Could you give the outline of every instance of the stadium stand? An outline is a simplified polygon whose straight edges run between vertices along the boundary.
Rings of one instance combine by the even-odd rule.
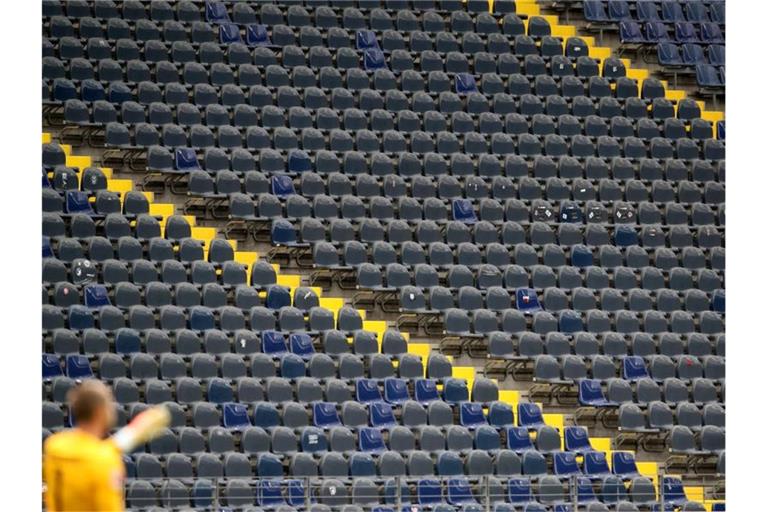
[[[65,393],[81,379],[99,378],[113,387],[121,426],[151,404],[166,403],[172,412],[172,428],[126,459],[126,504],[131,510],[186,509],[377,512],[414,511],[725,510],[725,121],[701,99],[724,89],[724,1],[580,1],[566,10],[585,24],[564,24],[552,5],[534,0],[257,2],[43,0],[42,78],[44,129],[42,140],[42,419],[43,437],[71,425]],[[655,74],[588,34],[614,30],[622,42],[656,50],[662,71]],[[677,90],[665,77],[691,69],[698,87]]]

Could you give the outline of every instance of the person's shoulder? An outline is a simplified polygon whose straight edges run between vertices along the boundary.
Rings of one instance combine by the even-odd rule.
[[[63,455],[73,450],[73,445],[81,445],[78,434],[71,429],[64,430],[51,435],[45,440],[43,448],[45,454]]]

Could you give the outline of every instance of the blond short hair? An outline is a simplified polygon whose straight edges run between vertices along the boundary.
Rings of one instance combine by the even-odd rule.
[[[68,394],[68,400],[71,413],[75,423],[91,421],[98,409],[109,406],[113,400],[112,393],[109,387],[99,380],[89,379],[84,381],[78,386],[72,389]]]

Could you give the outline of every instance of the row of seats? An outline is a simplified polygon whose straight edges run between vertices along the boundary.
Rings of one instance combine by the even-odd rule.
[[[366,244],[387,239],[393,243],[401,243],[415,239],[420,243],[445,242],[452,244],[473,241],[473,231],[470,226],[478,222],[471,209],[475,222],[468,223],[456,219],[445,224],[443,231],[435,221],[414,219],[411,224],[400,219],[382,223],[375,219],[363,219],[353,223],[345,219],[334,219],[324,222],[316,218],[305,218],[296,223],[284,218],[273,220],[271,230],[273,245],[295,245],[299,243],[312,243],[329,241],[341,243],[359,239]],[[679,225],[664,230],[660,225],[652,225],[641,228],[639,234],[633,226],[626,224],[611,225],[589,224],[584,228],[578,224],[562,223],[558,231],[563,244],[609,245],[613,244],[620,247],[642,244],[645,248],[668,247],[689,247],[711,248],[723,246],[722,232],[714,225],[701,226],[695,230]],[[475,244],[498,243],[503,219],[499,218],[492,222],[483,223],[474,233],[481,232],[481,238],[474,238]],[[555,243],[555,230],[542,222],[534,225],[531,231],[537,231],[544,243]],[[525,231],[513,226],[513,231]]]
[[[544,290],[542,306],[549,311],[567,311],[571,309],[582,312],[597,309],[604,311],[615,311],[627,309],[639,312],[655,310],[663,312],[671,312],[682,310],[693,312],[707,311],[719,306],[718,301],[724,300],[724,291],[719,291],[709,294],[697,289],[689,289],[683,292],[666,289],[657,290],[655,294],[643,289],[631,289],[625,294],[620,290],[609,288],[598,292],[585,288],[565,289],[552,287]],[[456,296],[450,288],[439,286],[430,286],[425,289],[411,285],[400,288],[400,306],[403,311],[443,311],[457,307],[471,311],[485,308],[498,311],[512,308],[512,294],[504,288],[493,286],[483,290],[470,286],[459,287]]]
[[[705,424],[723,427],[724,413],[722,409],[725,401],[725,388],[724,381],[720,381],[720,389],[718,390],[715,381],[701,378],[692,381],[690,391],[686,384],[673,377],[668,377],[661,385],[646,376],[633,382],[616,378],[605,381],[605,392],[601,380],[585,379],[579,380],[578,400],[582,407],[616,407],[622,404],[633,403],[643,406],[656,402],[664,402],[678,408],[677,419],[679,423],[697,431],[706,415]]]
[[[370,112],[371,131],[368,122],[357,109],[346,109],[343,114],[343,131],[338,118],[334,119],[321,110],[311,113],[301,107],[292,107],[288,112],[289,127],[284,126],[285,110],[267,107],[262,112],[262,122],[276,114],[278,120],[267,129],[256,126],[255,108],[234,107],[232,126],[227,110],[218,106],[208,106],[205,110],[205,124],[198,108],[185,103],[176,107],[175,122],[173,110],[157,104],[149,105],[150,119],[159,123],[147,123],[143,107],[125,102],[119,115],[128,122],[117,122],[118,112],[111,104],[100,102],[81,112],[82,103],[68,99],[64,107],[65,120],[74,122],[73,115],[92,116],[95,124],[104,124],[105,143],[110,146],[127,146],[148,147],[161,144],[165,146],[179,146],[263,149],[274,147],[280,150],[303,149],[307,151],[323,151],[331,145],[348,144],[349,132],[356,132],[352,143],[360,152],[410,153],[433,153],[448,141],[445,132],[461,134],[465,145],[481,143],[489,133],[493,153],[513,153],[515,146],[513,136],[517,136],[519,150],[524,133],[543,137],[545,153],[557,157],[557,147],[567,144],[576,158],[594,157],[596,149],[600,158],[610,158],[611,147],[629,137],[649,140],[652,144],[660,145],[658,138],[670,139],[668,143],[681,139],[707,140],[713,138],[712,124],[698,117],[688,122],[673,118],[663,120],[637,119],[615,116],[608,122],[597,116],[588,116],[583,122],[568,113],[559,116],[508,114],[503,117],[493,113],[483,113],[478,116],[464,113],[453,113],[448,121],[441,113],[433,112],[423,116],[429,131],[421,131],[422,117],[412,112],[397,114],[397,131],[393,115],[380,109]],[[328,120],[332,128],[315,128]],[[686,141],[688,152],[700,151]],[[528,136],[527,143],[538,140]],[[702,145],[705,152],[712,149]]]
[[[653,336],[647,333],[634,333],[628,336],[620,333],[610,332],[595,334],[587,332],[581,332],[571,335],[555,332],[551,332],[544,335],[528,332],[523,333],[516,337],[504,332],[489,333],[487,348],[489,357],[493,359],[508,359],[513,361],[518,358],[534,358],[545,353],[557,357],[573,354],[594,360],[601,355],[606,356],[610,360],[620,360],[629,355],[644,357],[651,357],[658,354],[672,358],[686,355],[695,356],[704,361],[709,367],[709,372],[716,373],[720,363],[718,359],[708,360],[714,351],[720,357],[725,357],[725,335],[708,336],[700,333],[681,335],[674,333],[665,333],[658,336]]]
[[[65,375],[73,379],[92,377],[95,369],[105,379],[124,377],[129,373],[136,379],[157,378],[158,373],[166,380],[188,375],[200,379],[221,376],[228,379],[247,377],[249,367],[252,376],[263,379],[279,375],[285,379],[295,379],[308,375],[316,379],[340,378],[345,379],[361,379],[365,377],[384,379],[398,375],[402,378],[416,378],[426,374],[422,359],[412,354],[394,355],[375,353],[363,355],[346,352],[331,355],[313,352],[312,345],[301,347],[305,352],[287,352],[286,348],[265,343],[261,347],[264,352],[232,353],[226,345],[230,340],[222,335],[205,337],[206,348],[211,348],[213,353],[200,353],[199,340],[179,333],[177,352],[145,353],[139,352],[139,347],[127,345],[140,342],[136,333],[118,332],[115,339],[117,353],[104,352],[92,357],[75,353],[62,358],[55,354],[45,354],[43,358],[43,375],[49,378]],[[443,356],[432,356],[427,361],[426,369],[431,380],[425,380],[418,385],[416,395],[422,401],[437,398],[436,379],[448,379],[452,367]],[[489,381],[479,380],[473,388],[473,399],[485,402],[496,400],[498,396],[496,385]],[[451,380],[445,384],[446,399],[456,401],[468,398],[467,384],[460,380]],[[277,345],[276,337],[285,344],[281,334],[266,330],[264,338]],[[279,386],[284,389],[286,384],[282,379]],[[101,341],[91,339],[91,344]],[[277,390],[278,380],[273,383]],[[399,381],[393,384],[405,385]],[[64,359],[64,370],[61,363]]]
[[[681,381],[689,381],[704,378],[711,381],[725,378],[725,359],[718,356],[704,356],[700,358],[689,355],[681,355],[674,358],[664,355],[648,355],[648,364],[641,356],[626,356],[621,359],[621,375],[626,380],[635,380],[650,376],[653,380],[661,382],[675,377]],[[562,380],[574,381],[585,378],[590,374],[590,378],[603,381],[615,378],[617,374],[616,367],[613,359],[603,356],[595,356],[589,359],[579,355],[567,354],[557,357],[547,354],[534,356],[534,379],[551,382]],[[706,385],[700,382],[700,387],[711,394],[708,402],[717,397],[711,382]],[[591,365],[588,369],[587,360]]]
[[[642,432],[664,430],[670,430],[668,442],[671,452],[696,453],[718,453],[725,449],[725,428],[711,425],[702,427],[699,433],[699,443],[695,442],[694,435],[690,428],[684,425],[674,425],[674,414],[671,408],[663,403],[658,402],[649,404],[648,408],[644,411],[635,404],[623,404],[619,409],[619,427],[622,431],[633,432]]]
[[[479,309],[470,313],[461,309],[453,308],[443,311],[445,333],[463,335],[472,333],[485,334],[501,330],[510,333],[518,333],[531,329],[538,334],[546,334],[550,332],[574,333],[584,331],[595,333],[601,333],[611,331],[628,334],[638,332],[657,334],[668,332],[681,334],[697,332],[705,334],[716,334],[724,332],[724,315],[710,311],[694,314],[683,311],[675,311],[670,316],[658,311],[646,311],[642,314],[631,311],[619,311],[609,312],[598,310],[591,310],[585,313],[572,310],[560,311],[557,316],[547,311],[536,311],[529,321],[520,309],[506,309],[499,312],[487,309]]]
[[[247,126],[246,121],[258,119],[253,107],[281,107],[267,109],[268,116],[262,116],[266,126],[282,126],[286,122],[283,108],[299,107],[322,110],[317,113],[317,126],[322,129],[339,128],[338,111],[353,108],[368,110],[386,109],[409,122],[410,130],[418,129],[419,123],[414,117],[423,117],[430,131],[447,130],[447,123],[442,113],[466,112],[478,116],[484,113],[506,114],[517,113],[528,116],[545,113],[551,117],[566,114],[582,117],[598,114],[602,117],[626,116],[635,119],[651,117],[655,119],[675,118],[692,119],[700,117],[699,106],[692,100],[680,100],[681,111],[677,113],[671,101],[648,90],[651,82],[644,81],[647,96],[638,97],[635,82],[620,79],[622,87],[612,89],[609,80],[594,77],[586,83],[576,77],[536,79],[533,83],[522,74],[514,74],[506,84],[495,74],[485,74],[480,83],[493,93],[474,92],[457,94],[449,90],[426,92],[422,90],[397,90],[398,82],[394,80],[386,90],[369,89],[367,80],[355,89],[343,88],[340,75],[337,84],[329,88],[318,88],[309,81],[297,88],[287,84],[266,86],[257,83],[243,86],[227,83],[220,86],[198,83],[191,86],[173,82],[159,84],[145,81],[132,86],[120,81],[108,83],[94,80],[91,72],[74,73],[70,80],[62,76],[49,77],[42,81],[42,99],[47,103],[53,102],[81,105],[87,110],[89,105],[77,99],[95,103],[93,117],[105,120],[114,115],[104,100],[112,104],[130,103],[122,108],[125,121],[143,122],[145,118],[144,108],[133,103],[152,105],[150,120],[155,124],[165,124],[174,121],[170,106],[192,102],[207,109],[207,121],[213,125],[229,124],[229,109],[238,112],[238,124]],[[196,108],[184,105],[183,111],[191,121],[197,118]],[[377,112],[377,124],[387,123],[392,114]],[[473,75],[459,74],[459,81],[475,82]],[[366,121],[358,115],[354,126],[364,128]],[[495,116],[485,115],[485,122],[500,122]],[[460,116],[465,126],[472,117]],[[614,90],[626,95],[614,97]],[[289,82],[289,76],[285,73],[283,82]],[[52,74],[64,75],[63,69]],[[512,117],[519,124],[523,122],[520,118]],[[423,115],[415,116],[406,109]],[[417,83],[424,79],[417,74]]]
[[[551,305],[547,309],[559,310],[568,299],[566,293],[548,289],[558,286],[564,290],[573,290],[573,295],[585,284],[594,290],[600,290],[602,310],[612,311],[619,309],[628,302],[631,310],[640,311],[651,310],[654,301],[648,291],[656,291],[658,301],[668,304],[679,304],[681,294],[673,292],[686,292],[694,288],[715,293],[709,298],[697,293],[687,293],[684,297],[693,310],[724,310],[725,294],[709,288],[720,276],[711,272],[695,274],[689,270],[681,267],[671,268],[666,274],[657,267],[646,266],[636,269],[621,266],[612,268],[610,273],[589,266],[585,272],[578,267],[567,267],[564,262],[559,262],[557,275],[548,263],[541,265],[536,261],[532,261],[529,271],[522,267],[522,262],[502,267],[491,264],[477,264],[474,271],[468,265],[448,263],[448,272],[438,273],[437,267],[423,263],[417,264],[411,269],[397,263],[388,263],[384,266],[362,263],[358,266],[357,277],[361,288],[386,289],[398,289],[409,286],[408,293],[418,293],[413,288],[428,292],[439,302],[442,291],[431,292],[432,287],[445,287],[457,292],[466,287],[459,301],[478,301],[478,292],[471,289],[489,290],[495,288],[518,290],[529,287],[529,279],[534,288],[545,290],[544,305]],[[531,304],[540,302],[534,290],[522,300]],[[589,297],[583,292],[579,292],[578,302],[590,302]],[[582,273],[592,279],[592,283],[582,281]],[[670,311],[671,307],[660,307],[660,311]],[[597,281],[601,278],[605,279],[601,287]],[[627,291],[628,301],[621,293]],[[499,296],[493,299],[501,301],[503,297]],[[641,286],[644,290],[633,291]],[[495,290],[494,295],[501,293]],[[476,308],[465,308],[470,311]]]
[[[578,178],[518,178],[516,185],[510,176],[487,177],[470,175],[427,177],[417,175],[411,177],[356,175],[355,193],[326,195],[324,185],[315,194],[304,192],[315,185],[314,177],[302,176],[299,181],[301,194],[297,194],[293,180],[289,177],[276,175],[270,181],[268,193],[241,194],[242,186],[254,185],[228,171],[220,171],[214,176],[202,171],[191,171],[188,180],[189,195],[216,198],[230,196],[230,207],[244,208],[250,204],[249,214],[239,216],[266,219],[280,217],[294,218],[313,217],[330,220],[341,217],[350,220],[359,220],[369,217],[383,221],[394,219],[447,221],[453,206],[450,200],[458,200],[472,209],[478,208],[480,220],[496,223],[504,221],[526,223],[531,222],[592,223],[684,225],[706,225],[723,223],[723,185],[709,181],[702,186],[694,181],[653,180],[650,188],[641,180],[626,180],[623,187],[608,178],[597,181],[597,192],[593,182]],[[350,178],[328,175],[329,191],[343,191],[344,187],[352,188]],[[62,194],[44,193],[44,198],[51,197],[57,208],[63,201]],[[410,195],[400,193],[410,183]],[[456,159],[454,170],[462,163]]]
[[[640,21],[661,21],[665,23],[689,22],[698,23],[714,22],[721,25],[725,25],[725,2],[720,0],[711,2],[697,1],[680,1],[674,0],[631,2],[623,0],[611,0],[607,2],[599,0],[586,0],[583,6],[585,19],[592,22],[604,22],[608,21],[617,22],[632,19]]]
[[[330,242],[317,242],[313,248],[313,261],[317,267],[356,267],[369,262],[382,266],[398,263],[408,268],[429,262],[432,266],[443,267],[458,264],[477,265],[486,263],[503,269],[512,264],[530,267],[540,262],[537,250],[523,245],[514,246],[511,253],[507,247],[496,242],[488,242],[478,261],[478,247],[465,241],[455,246],[457,250],[461,247],[462,260],[455,257],[451,246],[438,242],[427,244],[408,242],[393,246],[387,242],[373,242],[370,252],[362,242],[353,241],[342,243],[341,250]],[[701,269],[724,270],[724,249],[716,247],[705,250],[693,247],[686,247],[680,251],[664,248],[657,249],[651,254],[637,246],[630,246],[623,250],[610,245],[603,245],[597,249],[597,259],[588,247],[576,246],[564,252],[570,256],[571,267],[600,266],[608,269],[619,267],[641,268],[651,264],[665,271],[678,267],[694,270]],[[599,270],[586,270],[583,280],[571,269],[559,269],[559,288],[570,289],[581,287],[586,282],[589,288],[599,289],[609,287],[610,279]],[[704,271],[698,275],[698,287],[705,292],[710,292],[718,287],[718,278],[709,271]],[[509,288],[526,287],[529,282],[516,267],[507,277]],[[562,266],[562,250],[547,249],[548,258]],[[622,290],[638,287],[625,280],[629,275],[623,269],[620,273]],[[514,238],[504,237],[504,243],[520,243]],[[539,274],[543,280],[547,271],[540,270]],[[379,286],[377,279],[375,286]]]
[[[709,45],[706,49],[702,46],[691,43],[684,44],[679,46],[669,43],[663,43],[658,45],[657,52],[659,63],[666,67],[687,66],[692,66],[709,63],[714,66],[725,66],[725,47],[721,45]]]
[[[113,352],[125,354],[144,351],[150,354],[176,353],[186,355],[204,352],[215,354],[222,354],[234,351],[239,354],[252,354],[261,351],[262,341],[255,331],[239,330],[232,334],[215,330],[208,330],[202,333],[188,330],[167,331],[152,329],[141,332],[129,329],[120,329],[114,332],[107,332],[96,329],[86,329],[81,332],[64,329],[55,329],[49,337],[43,340],[47,347],[45,351],[60,354],[80,353],[93,354]],[[355,331],[349,339],[345,332],[336,330],[325,331],[321,336],[305,333],[288,334],[287,340],[281,340],[288,348],[284,350],[307,357],[312,355],[311,344],[315,352],[321,352],[330,356],[352,353],[362,356],[380,353],[395,356],[407,354],[407,342],[400,331],[389,329],[383,332],[380,348],[375,334],[371,331],[361,330]],[[439,354],[432,354],[427,361],[427,375],[444,377],[436,365],[443,359]],[[272,340],[279,344],[281,337],[275,333]],[[690,351],[694,352],[692,341]]]
[[[687,22],[675,22],[673,28],[663,22],[653,21],[647,22],[642,25],[635,21],[620,21],[619,28],[619,34],[622,43],[662,44],[671,41],[681,44],[695,43],[708,44],[725,44],[725,38],[719,24],[711,22],[702,22],[698,24]],[[672,34],[668,33],[671,28]],[[724,46],[722,50],[724,56]]]
[[[396,169],[391,155],[376,152],[367,154],[349,150],[336,153],[322,150],[313,153],[313,159],[305,151],[296,149],[285,151],[270,149],[257,150],[209,148],[201,152],[203,166],[210,173],[231,169],[244,174],[257,168],[264,173],[277,174],[312,172],[323,174],[375,174],[359,180],[377,181],[376,176],[391,175],[392,187],[405,187],[403,179],[393,175]],[[526,160],[540,160],[539,164],[555,173],[560,161],[567,160],[567,173],[578,175],[583,171],[587,176],[591,171],[610,173],[606,160],[620,161],[613,170],[629,173],[629,179],[633,178],[634,166],[630,159],[641,162],[648,158],[648,148],[642,139],[627,137],[622,148],[626,158],[621,157],[622,150],[616,139],[601,136],[608,154],[605,159],[594,158],[594,153],[585,154],[586,160],[583,168],[576,158],[567,155],[567,150],[557,151],[558,156],[542,156],[541,138],[526,133],[519,137],[521,155],[512,155],[514,146],[513,137],[500,133],[493,138],[510,145],[505,163],[491,154],[480,154],[477,158],[477,170],[481,175],[494,176],[502,175],[502,167],[508,167],[527,172]],[[700,164],[697,144],[690,139],[678,139],[674,145],[668,139],[655,139],[652,148],[655,155],[676,162],[674,172],[686,172],[687,163],[706,172],[717,164],[722,174],[725,148],[723,142],[710,139],[704,141],[704,156],[714,161]],[[185,173],[202,169],[195,148],[178,148],[174,150],[160,146],[150,146],[147,151],[147,166],[155,172],[178,172]],[[407,154],[407,158],[399,161],[409,167],[397,170],[407,176],[418,175],[423,167],[431,175],[447,175],[447,155],[460,161],[459,175],[470,175],[475,172],[473,158],[458,151],[443,154],[429,153],[420,158],[414,154]],[[442,131],[441,135],[452,150],[461,144],[456,136]],[[471,134],[466,143],[471,146],[473,139],[484,146],[487,142],[481,134]],[[536,195],[521,198],[528,199],[540,197],[541,192],[539,183],[532,192]],[[687,160],[673,159],[676,146],[679,155]],[[337,185],[350,178],[336,176]],[[590,148],[595,148],[589,138],[584,138]],[[396,191],[388,194],[397,196],[403,194]],[[621,197],[621,191],[615,191],[614,195]],[[489,153],[485,145],[481,153]],[[639,201],[648,200],[641,198],[629,200]]]
[[[172,4],[164,1],[144,2],[131,0],[117,4],[110,0],[105,0],[98,5],[93,6],[82,0],[69,0],[65,3],[58,0],[44,0],[43,5],[43,16],[58,16],[87,17],[93,15],[100,18],[122,18],[127,20],[150,19],[161,21],[176,19],[180,21],[189,22],[205,20],[209,22],[218,23],[231,19],[237,23],[254,23],[260,20],[271,23],[283,16],[283,12],[293,20],[305,24],[311,23],[307,13],[319,10],[321,16],[337,15],[347,9],[348,16],[352,16],[358,12],[368,12],[373,9],[388,14],[412,10],[440,14],[449,13],[453,11],[465,11],[471,13],[489,13],[489,3],[485,0],[473,0],[466,2],[447,0],[440,2],[433,0],[388,0],[376,3],[332,0],[328,6],[321,6],[310,1],[291,1],[265,5],[257,9],[247,4],[220,2],[200,2],[183,0]],[[502,0],[494,3],[494,13],[516,13],[516,5],[514,1]],[[325,17],[316,18],[315,22],[322,27]],[[413,11],[405,14],[414,15]]]
[[[228,379],[209,377],[202,380],[198,378],[180,377],[165,380],[133,378],[112,375],[110,379],[118,403],[129,404],[144,402],[152,404],[170,401],[187,404],[206,401],[215,404],[227,404],[236,399],[241,403],[260,403],[266,400],[274,404],[258,405],[252,417],[260,425],[268,415],[270,422],[279,417],[285,425],[293,427],[306,425],[308,413],[314,413],[316,427],[339,423],[334,403],[341,404],[343,424],[354,426],[361,417],[369,418],[369,410],[360,410],[360,404],[352,399],[355,387],[335,378],[297,377],[294,381],[276,377],[262,379],[246,377],[235,378],[233,386]],[[389,378],[383,379],[384,393],[377,389],[377,380],[360,379],[357,383],[357,400],[386,399],[388,404],[395,407],[392,411],[401,417],[400,422],[410,427],[427,425],[442,426],[455,424],[454,416],[436,390],[434,381],[418,379],[414,380],[414,399],[437,399],[422,403],[411,400],[406,379]],[[487,422],[483,417],[480,404],[457,406],[455,410],[458,424],[473,428],[502,416],[503,409],[509,411],[509,407],[499,402],[491,402]],[[76,385],[73,377],[54,376],[44,380],[43,399],[60,403],[64,402],[68,391]],[[381,425],[384,417],[391,420],[388,405],[371,407],[370,420],[376,427]],[[463,391],[463,396],[453,398],[467,398],[466,388],[454,386],[447,379],[445,387],[447,395]],[[233,408],[224,407],[225,426],[233,427]],[[304,407],[308,403],[319,403],[324,399],[335,401],[321,406]],[[506,420],[512,425],[513,417],[510,411]],[[491,387],[483,384],[485,392],[492,391]],[[275,404],[284,404],[276,413]],[[480,396],[483,392],[479,390],[472,393]],[[299,399],[301,403],[285,404]],[[479,398],[494,398],[490,395]]]
[[[406,505],[410,508],[429,507],[437,512],[480,512],[489,507],[492,499],[494,512],[511,512],[518,509],[527,512],[567,511],[572,507],[567,497],[576,496],[573,505],[584,506],[587,512],[604,512],[612,509],[631,512],[650,507],[659,507],[658,499],[683,511],[707,511],[700,503],[688,500],[681,480],[676,477],[665,477],[660,488],[663,498],[658,498],[653,482],[646,477],[637,477],[631,480],[628,487],[622,481],[609,477],[597,486],[597,493],[590,479],[578,478],[574,489],[556,478],[543,477],[535,489],[527,479],[514,479],[504,482],[494,480],[485,485],[478,483],[475,496],[469,482],[462,478],[453,478],[444,483],[437,480],[423,479],[410,486],[398,483],[392,478],[381,486],[366,478],[353,483],[348,487],[341,481],[332,479],[313,483],[317,490],[305,489],[303,480],[288,480],[283,486],[279,482],[233,479],[223,484],[217,495],[230,507],[239,507],[248,512],[261,511],[261,507],[253,507],[253,503],[287,512],[293,512],[308,501],[312,503],[306,510],[313,512],[330,512],[333,506],[344,512],[362,512],[366,506],[384,512],[392,512],[398,506]],[[162,504],[169,507],[186,506],[192,503],[197,507],[205,507],[213,502],[214,486],[208,479],[202,479],[190,485],[174,479],[155,486],[145,480],[133,480],[127,491],[128,502],[136,508]],[[722,502],[714,505],[712,510],[725,510]]]
[[[624,125],[634,134],[621,137],[602,135],[593,138],[580,134],[565,136],[553,133],[542,136],[526,132],[509,134],[498,132],[492,135],[471,131],[412,132],[407,136],[395,130],[387,130],[379,133],[365,129],[348,131],[335,129],[329,131],[312,128],[295,129],[279,127],[272,130],[240,129],[229,126],[220,126],[214,130],[201,124],[186,127],[169,123],[162,126],[161,130],[143,125],[131,135],[131,128],[121,123],[108,123],[105,128],[105,143],[114,146],[142,146],[190,147],[202,149],[218,147],[229,150],[246,146],[250,149],[274,147],[278,152],[296,150],[316,152],[328,150],[339,153],[350,151],[375,154],[381,152],[393,154],[407,152],[424,155],[439,154],[462,154],[462,150],[470,155],[487,153],[508,154],[516,153],[527,156],[544,154],[551,157],[591,157],[612,158],[624,156],[628,158],[643,158],[647,156],[645,143],[641,154],[636,146],[646,138],[652,159],[675,158],[689,160],[703,158],[707,160],[722,160],[724,155],[723,144],[708,137],[701,141],[689,136],[684,123],[674,120],[665,124],[665,131],[677,137],[662,136],[655,122],[638,123],[638,133],[643,137],[636,137],[630,123]],[[303,159],[311,166],[311,158],[307,153]],[[641,133],[645,124],[650,131]],[[453,125],[461,122],[454,118]],[[471,163],[471,157],[463,158]],[[711,127],[706,130],[711,136]],[[510,125],[515,120],[508,119]]]
[[[348,331],[362,329],[362,318],[354,309],[350,308],[350,313],[337,322],[332,311],[322,307],[312,307],[308,313],[291,306],[284,306],[276,310],[261,306],[255,306],[246,311],[233,307],[218,315],[214,309],[203,306],[190,307],[188,311],[176,305],[165,305],[155,310],[146,306],[136,305],[123,309],[110,305],[99,305],[92,308],[81,305],[73,305],[66,307],[42,305],[43,330],[63,328],[81,330],[98,326],[101,330],[112,331],[128,326],[133,329],[142,330],[157,328],[168,330],[189,329],[202,331],[219,328],[232,331],[246,328],[246,324],[253,330],[271,330],[277,327],[284,331],[322,331],[338,327]]]
[[[307,26],[296,29],[282,24],[269,25],[259,24],[238,25],[229,23],[218,25],[211,36],[210,26],[196,22],[189,29],[182,23],[168,21],[159,26],[151,22],[137,22],[134,28],[135,38],[130,38],[130,26],[120,22],[108,22],[104,24],[90,17],[79,21],[77,36],[69,18],[51,18],[48,33],[44,35],[43,50],[45,56],[58,54],[63,58],[83,57],[85,48],[90,58],[115,58],[126,61],[143,58],[147,61],[167,60],[169,47],[195,59],[194,50],[200,50],[200,62],[223,62],[224,58],[233,64],[252,63],[249,53],[261,56],[288,46],[310,49],[314,47],[332,50],[342,49],[363,51],[373,49],[389,52],[437,52],[443,54],[457,52],[466,55],[485,53],[498,55],[511,52],[520,55],[565,56],[573,59],[588,55],[588,47],[581,37],[555,37],[535,26],[526,33],[518,18],[513,15],[504,20],[503,33],[454,32],[441,29],[436,31],[405,30],[386,28],[349,30],[342,28],[319,29]],[[666,27],[647,24],[648,30],[666,34]],[[701,25],[703,30],[719,30],[716,24]],[[314,51],[314,56],[327,53]],[[534,26],[542,20],[537,17]],[[353,55],[345,50],[344,55]]]
[[[287,19],[280,13],[268,17],[235,20],[223,19],[213,23],[187,19],[179,20],[122,19],[112,16],[78,16],[58,14],[44,17],[44,32],[51,37],[74,37],[76,33],[81,38],[104,37],[142,40],[162,38],[167,41],[219,42],[229,44],[245,40],[252,45],[280,45],[285,41],[276,36],[280,33],[292,33],[292,29],[318,34],[324,32],[339,45],[350,46],[349,31],[395,31],[407,34],[417,32],[427,42],[432,34],[450,33],[513,37],[526,34],[533,37],[551,36],[552,29],[547,19],[541,16],[528,16],[524,19],[511,12],[501,17],[485,12],[473,16],[459,9],[455,10],[446,18],[436,11],[427,11],[420,17],[408,10],[400,10],[395,14],[379,9],[372,9],[367,20],[359,10],[352,8],[345,8],[340,27],[337,15],[330,6],[318,6],[314,11],[317,23],[311,24],[307,11],[289,13]],[[246,27],[247,37],[240,37],[239,26]],[[273,38],[265,34],[268,26],[272,28]],[[293,5],[290,9],[304,9]]]

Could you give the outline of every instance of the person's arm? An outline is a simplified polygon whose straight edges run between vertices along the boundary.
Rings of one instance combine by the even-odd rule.
[[[125,453],[129,453],[136,447],[151,440],[169,426],[171,420],[170,413],[167,407],[160,405],[148,409],[139,414],[127,425],[114,434],[111,439],[121,452]]]

